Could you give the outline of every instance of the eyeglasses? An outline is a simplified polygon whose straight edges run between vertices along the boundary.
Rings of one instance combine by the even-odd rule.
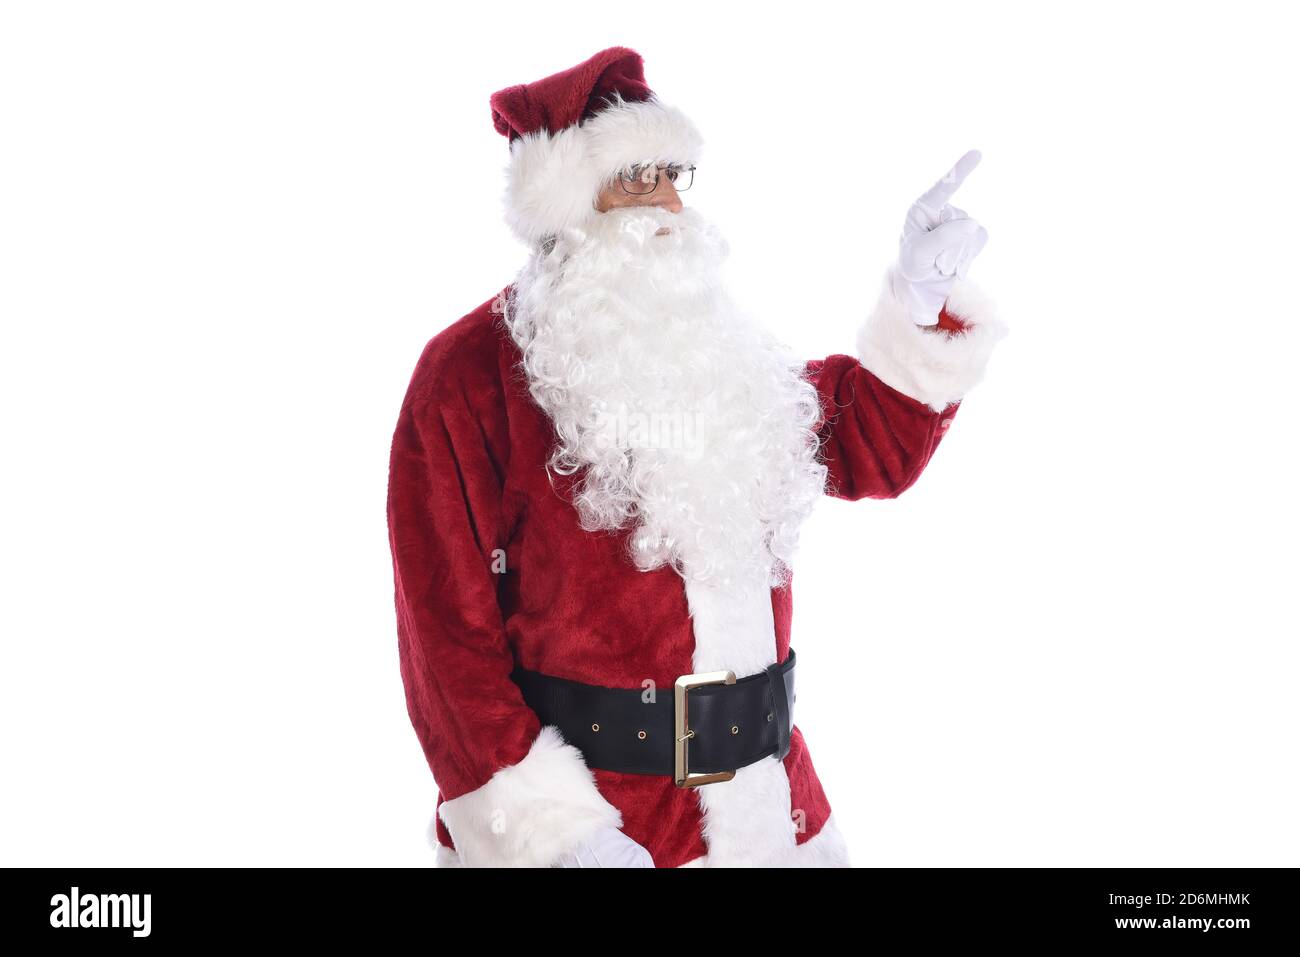
[[[645,195],[653,192],[658,188],[660,176],[664,176],[677,192],[686,191],[692,184],[696,167],[673,165],[662,167],[637,165],[619,175],[618,180],[624,191],[634,195]]]

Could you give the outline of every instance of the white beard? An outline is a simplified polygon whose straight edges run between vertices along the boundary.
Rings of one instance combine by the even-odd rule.
[[[724,587],[787,582],[800,526],[823,492],[827,471],[817,458],[818,395],[804,376],[804,365],[737,309],[721,283],[727,244],[691,207],[676,214],[651,206],[606,211],[588,228],[569,230],[533,256],[518,277],[505,311],[511,336],[522,351],[531,394],[555,425],[557,442],[547,466],[558,474],[582,473],[573,502],[587,530],[632,528],[631,557],[642,571],[670,565],[686,580]]]

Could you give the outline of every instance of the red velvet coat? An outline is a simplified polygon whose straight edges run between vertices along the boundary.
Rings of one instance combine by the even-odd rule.
[[[431,339],[421,355],[401,409],[391,449],[388,510],[395,579],[400,665],[410,717],[438,787],[438,806],[480,790],[499,772],[521,763],[538,737],[542,726],[508,676],[515,665],[582,682],[637,688],[648,677],[667,690],[679,675],[692,672],[693,628],[682,580],[671,568],[640,572],[627,559],[625,534],[584,532],[568,496],[572,480],[549,477],[545,465],[553,437],[552,425],[528,394],[518,351],[501,321],[499,296],[487,301]],[[807,365],[825,408],[819,429],[830,495],[851,499],[895,497],[917,481],[945,434],[960,401],[925,401],[894,387],[849,355],[834,355]],[[676,787],[670,778],[619,773],[593,770],[598,795],[619,811],[624,832],[648,849],[658,867],[679,866],[707,855],[698,791]],[[796,725],[785,764],[792,804],[805,815],[795,842],[811,841],[832,813],[817,776],[808,744]],[[776,661],[785,659],[790,643],[792,600],[789,586],[771,591]],[[906,350],[867,345],[884,375],[909,389]],[[932,338],[960,339],[969,319],[957,319],[950,301]],[[443,848],[454,848],[452,833],[439,816],[436,835]],[[931,396],[923,375],[913,393]]]

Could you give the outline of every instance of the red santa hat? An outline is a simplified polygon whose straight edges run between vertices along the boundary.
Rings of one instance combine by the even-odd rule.
[[[625,47],[612,47],[569,69],[530,84],[513,86],[494,93],[490,99],[495,129],[509,137],[511,157],[507,172],[506,218],[514,233],[529,246],[598,215],[593,204],[598,192],[622,170],[635,164],[696,164],[704,142],[693,124],[676,108],[661,103],[645,82],[642,56]]]

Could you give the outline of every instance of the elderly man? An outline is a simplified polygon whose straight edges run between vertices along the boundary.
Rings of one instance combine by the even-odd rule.
[[[795,700],[790,569],[800,526],[822,494],[850,499],[895,497],[917,481],[1004,330],[964,276],[985,232],[947,200],[979,157],[970,152],[913,207],[906,219],[900,253],[858,335],[857,355],[798,361],[736,307],[719,280],[727,246],[717,230],[681,201],[700,162],[701,138],[686,116],[651,93],[636,52],[614,47],[567,71],[492,96],[494,126],[510,140],[506,218],[531,254],[515,281],[430,340],[415,369],[393,438],[388,503],[401,669],[410,716],[439,790],[435,816],[438,864],[475,866],[848,866],[848,853],[791,710]]]

